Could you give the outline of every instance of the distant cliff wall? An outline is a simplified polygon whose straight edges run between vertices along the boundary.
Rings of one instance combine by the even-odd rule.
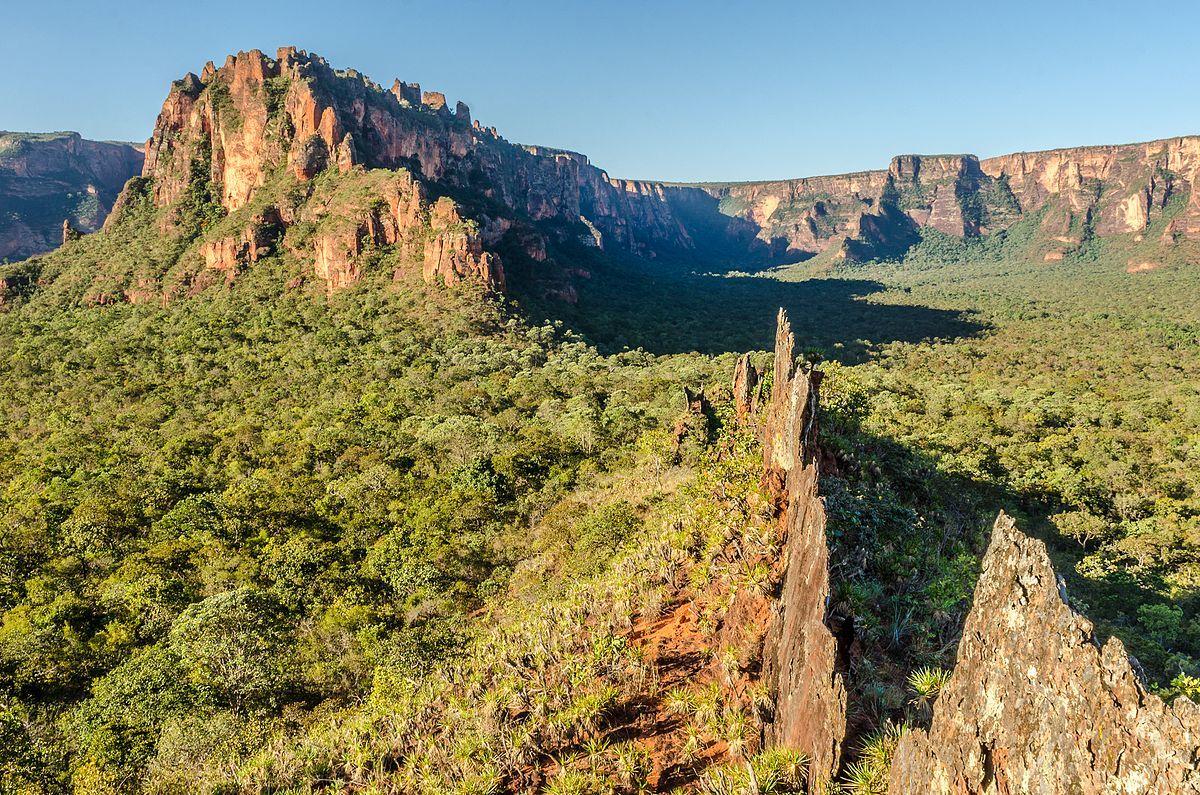
[[[1170,217],[1159,234],[1165,244],[1181,239],[1200,239],[1200,137],[1192,136],[1129,145],[1084,147],[1008,155],[981,160],[972,155],[934,156],[908,155],[895,157],[886,170],[778,181],[680,186],[680,190],[702,190],[718,201],[722,212],[753,223],[758,238],[778,257],[804,258],[832,249],[840,258],[861,259],[902,254],[917,238],[919,230],[926,227],[957,237],[974,237],[1002,230],[1030,213],[1042,213],[1040,224],[1046,238],[1064,249],[1080,243],[1086,230],[1099,236],[1143,233],[1154,221]]]
[[[143,152],[131,144],[89,141],[72,132],[37,134],[0,132],[0,260],[16,261],[58,247],[63,241],[63,221],[68,221],[72,229],[89,233],[101,227],[117,196],[127,180],[142,171]]]

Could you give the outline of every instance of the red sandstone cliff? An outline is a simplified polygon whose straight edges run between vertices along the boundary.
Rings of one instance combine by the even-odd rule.
[[[1182,202],[1162,235],[1200,238],[1200,137],[1192,136],[1142,143],[1113,146],[1086,147],[1007,155],[981,161],[981,169],[992,178],[1004,177],[1024,212],[1049,207],[1042,226],[1051,231],[1068,234],[1072,220],[1090,216],[1096,233],[1101,236],[1143,232],[1151,222],[1169,210],[1173,198]]]
[[[452,113],[443,95],[398,81],[388,91],[353,70],[336,71],[318,56],[283,47],[273,59],[256,50],[231,55],[220,68],[208,63],[200,75],[189,74],[172,86],[147,147],[144,175],[152,180],[154,204],[168,209],[185,200],[198,181],[206,183],[224,211],[231,214],[255,203],[262,189],[284,170],[300,183],[311,182],[327,170],[405,170],[414,182],[415,204],[398,213],[357,210],[355,229],[313,240],[314,274],[333,289],[357,280],[366,244],[393,245],[425,223],[442,232],[425,241],[419,257],[424,278],[447,281],[480,280],[501,289],[506,279],[495,249],[517,250],[536,263],[547,259],[547,234],[648,256],[665,249],[688,249],[694,244],[658,184],[612,179],[575,152],[514,145],[471,118],[469,109],[460,101]],[[230,274],[256,258],[261,240],[253,221],[232,235],[204,242],[203,255],[208,267]],[[286,228],[296,220],[314,220],[313,212],[279,207],[270,213],[273,225]]]
[[[673,216],[658,184],[614,180],[576,153],[511,144],[473,120],[463,102],[451,113],[443,95],[398,82],[388,91],[353,70],[336,71],[320,57],[284,47],[272,59],[255,50],[231,56],[219,69],[210,63],[199,76],[189,75],[174,84],[149,142],[144,174],[154,178],[156,203],[165,206],[179,200],[195,177],[195,163],[204,164],[224,208],[232,212],[247,204],[273,171],[286,165],[301,180],[311,179],[327,167],[408,168],[423,183],[476,193],[518,218],[534,221],[555,220],[577,225],[583,217],[599,234],[598,244],[649,254],[658,246],[685,247],[690,244],[686,230]]]
[[[778,255],[809,256],[834,248],[840,256],[860,259],[902,253],[915,239],[916,231],[926,226],[956,237],[970,237],[998,231],[1027,215],[1040,214],[1040,229],[1063,250],[1081,242],[1084,228],[1097,235],[1142,234],[1156,221],[1164,222],[1159,235],[1165,244],[1181,238],[1200,239],[1200,136],[1115,146],[1084,147],[1000,156],[980,161],[974,156],[897,156],[885,170],[781,181],[683,186],[679,190],[703,190],[720,202],[722,211],[753,223],[758,237]]]
[[[382,250],[402,251],[406,261],[394,269],[449,283],[475,281],[502,290],[508,280],[499,252],[542,282],[542,293],[574,300],[572,275],[586,270],[553,266],[554,257],[581,244],[648,257],[680,253],[701,262],[800,259],[823,252],[853,261],[902,256],[927,228],[961,238],[993,233],[1033,214],[1041,226],[1037,255],[1059,260],[1089,235],[1153,235],[1163,246],[1200,235],[1200,138],[1017,154],[980,161],[971,155],[895,157],[887,170],[771,182],[685,186],[611,178],[579,154],[545,147],[513,145],[472,117],[465,103],[451,108],[444,95],[398,80],[387,90],[353,70],[336,70],[318,56],[283,47],[273,58],[253,49],[173,83],[148,143],[139,191],[149,189],[164,233],[199,203],[213,202],[227,218],[218,225],[206,204],[199,238],[178,267],[171,263],[126,285],[125,294],[143,294],[156,279],[164,295],[236,278],[240,270],[284,249],[309,264],[306,274],[333,291],[359,280]],[[116,160],[92,157],[95,178],[82,193],[55,187],[62,201],[88,195],[85,212],[58,212],[42,233],[21,222],[0,233],[0,258],[56,245],[64,216],[76,230],[91,231],[103,218],[122,174]],[[360,175],[380,170],[410,176],[402,207],[372,178],[355,202],[321,203],[325,174]],[[21,202],[29,173],[7,172],[0,154],[0,203]],[[91,145],[74,137],[61,147],[78,160]],[[319,235],[295,232],[297,224],[319,227]],[[340,213],[345,223],[326,223],[325,216]],[[112,204],[116,218],[129,197]],[[106,282],[104,295],[121,295]]]

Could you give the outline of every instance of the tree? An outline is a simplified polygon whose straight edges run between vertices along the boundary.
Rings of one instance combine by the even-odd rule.
[[[274,703],[289,685],[288,640],[286,629],[278,614],[278,606],[259,590],[246,587],[212,596],[191,606],[178,617],[170,631],[170,649],[179,657],[181,666],[189,679],[201,692],[240,710]]]

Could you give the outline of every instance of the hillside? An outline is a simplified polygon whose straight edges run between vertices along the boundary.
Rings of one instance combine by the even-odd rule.
[[[0,792],[737,793],[1036,792],[1035,779],[1083,791],[1198,792],[1200,665],[1200,325],[1193,139],[996,158],[899,157],[887,171],[788,182],[690,186],[615,179],[577,153],[513,144],[440,94],[398,80],[389,88],[291,47],[245,52],[172,83],[137,176],[126,184],[103,228],[0,272]]]
[[[131,144],[89,141],[72,132],[37,134],[0,131],[0,262],[15,261],[55,248],[63,242],[65,221],[74,232],[92,232],[100,228],[125,182],[142,170],[143,156],[140,147]]]

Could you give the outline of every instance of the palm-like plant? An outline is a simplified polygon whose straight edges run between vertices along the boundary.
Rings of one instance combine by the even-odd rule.
[[[932,705],[948,682],[950,677],[950,672],[944,669],[933,667],[922,667],[910,673],[907,680],[909,686],[915,694],[912,703],[924,709],[931,709]]]

